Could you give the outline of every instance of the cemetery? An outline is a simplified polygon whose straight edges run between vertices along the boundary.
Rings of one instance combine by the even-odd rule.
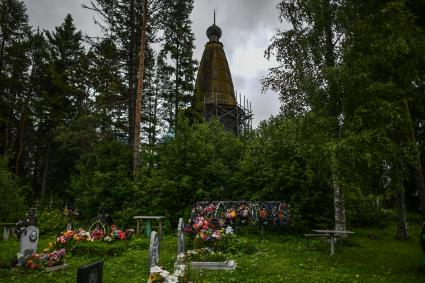
[[[290,206],[282,202],[226,202],[195,202],[187,221],[180,217],[177,227],[166,229],[162,238],[154,228],[149,237],[143,234],[136,236],[133,227],[121,230],[113,223],[107,229],[106,217],[100,215],[85,231],[83,227],[76,228],[69,224],[56,234],[45,234],[37,228],[37,219],[34,210],[23,220],[19,221],[8,239],[0,240],[0,278],[8,278],[8,282],[166,282],[284,282],[288,281],[303,282],[311,280],[317,282],[328,282],[334,280],[348,282],[365,281],[376,282],[419,282],[423,275],[418,269],[418,263],[423,256],[416,248],[416,239],[399,243],[392,238],[388,228],[374,229],[355,229],[355,234],[345,239],[336,237],[337,252],[333,255],[329,254],[329,240],[311,240],[309,245],[301,236],[295,236],[287,232],[290,221]],[[420,234],[420,225],[411,225],[414,233]],[[418,219],[411,215],[411,222]]]
[[[128,283],[255,283],[402,282],[425,282],[425,58],[425,0],[124,0],[0,0],[0,232],[0,283]]]

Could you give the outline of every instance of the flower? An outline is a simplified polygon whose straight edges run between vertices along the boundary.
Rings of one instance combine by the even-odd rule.
[[[237,215],[238,214],[234,211],[236,210],[231,210],[226,213],[226,217],[229,219],[235,219]]]
[[[233,228],[231,226],[227,226],[225,232],[226,235],[232,235],[233,233]]]

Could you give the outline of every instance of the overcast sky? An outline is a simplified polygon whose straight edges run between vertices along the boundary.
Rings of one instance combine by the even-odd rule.
[[[213,23],[213,10],[217,8],[216,24],[221,27],[223,34],[221,39],[226,53],[233,79],[235,90],[244,95],[251,101],[254,114],[254,127],[261,121],[268,118],[272,115],[276,115],[279,111],[279,103],[277,95],[273,93],[262,94],[260,80],[267,73],[267,69],[275,64],[266,60],[264,56],[264,51],[270,43],[270,39],[276,29],[283,26],[279,22],[276,7],[278,0],[195,0],[194,8],[191,18],[193,22],[192,28],[196,38],[195,43],[195,57],[199,62],[207,39],[205,31]],[[80,6],[88,0],[24,0],[28,10],[30,21],[34,28],[38,26],[42,29],[51,30],[62,23],[65,16],[69,13],[74,17],[76,27],[91,37],[100,34],[99,28],[94,24],[93,18],[95,15]]]

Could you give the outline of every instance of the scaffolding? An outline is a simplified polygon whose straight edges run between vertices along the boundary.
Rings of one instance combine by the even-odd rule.
[[[239,93],[239,101],[231,100],[219,99],[217,94],[213,93],[208,99],[204,94],[203,112],[205,121],[209,121],[215,118],[219,120],[223,125],[226,130],[235,133],[239,137],[248,131],[252,131],[252,124],[253,116],[252,105],[250,101],[244,96]],[[238,95],[236,92],[236,98]]]

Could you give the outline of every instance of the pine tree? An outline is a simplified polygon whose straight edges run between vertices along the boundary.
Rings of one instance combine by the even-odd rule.
[[[26,98],[25,94],[26,88],[27,72],[29,64],[29,60],[27,55],[28,47],[28,41],[30,34],[30,29],[28,23],[28,17],[26,13],[26,9],[22,1],[14,0],[0,0],[0,134],[0,154],[4,154],[8,151],[21,147],[21,139],[17,136],[23,136],[23,128],[25,118],[24,111]]]
[[[86,8],[93,10],[101,17],[104,23],[102,26],[104,34],[112,39],[118,47],[120,59],[122,64],[122,70],[127,91],[126,99],[128,108],[127,114],[128,120],[128,145],[134,148],[134,142],[141,138],[134,136],[139,132],[136,128],[135,117],[135,110],[137,90],[137,85],[140,49],[142,20],[144,19],[143,4],[144,0],[117,1],[107,0],[92,0]],[[145,49],[149,50],[149,45],[155,41],[155,36],[159,26],[158,20],[159,15],[162,11],[162,1],[158,0],[148,1],[147,30]],[[150,59],[146,57],[154,53],[145,52],[145,61]],[[149,79],[145,76],[144,83]],[[144,74],[147,74],[145,70]]]
[[[61,193],[58,188],[66,189],[65,185],[70,176],[74,163],[83,150],[88,146],[86,142],[90,136],[88,132],[94,128],[83,124],[90,108],[91,104],[88,94],[88,83],[87,79],[88,61],[82,43],[82,33],[76,30],[71,15],[67,15],[62,25],[56,27],[54,32],[46,32],[49,59],[47,69],[47,79],[42,91],[43,95],[42,108],[45,115],[38,128],[38,135],[42,135],[42,147],[44,151],[42,158],[41,183],[41,196],[44,196],[49,188],[54,189],[50,191],[51,195]]]
[[[121,63],[118,48],[112,39],[105,39],[101,41],[93,43],[92,48],[88,55],[90,62],[90,70],[89,74],[90,86],[92,87],[95,97],[94,111],[98,121],[102,137],[107,138],[125,140],[127,135],[127,104],[125,99],[126,95],[126,89],[121,71]]]
[[[173,83],[172,88],[164,90],[165,107],[169,112],[166,119],[169,124],[170,128],[174,128],[176,124],[179,111],[186,108],[190,102],[194,89],[194,78],[197,62],[193,59],[194,41],[194,35],[191,29],[191,24],[190,15],[193,9],[193,0],[164,0],[163,24],[164,34],[162,46],[160,54],[162,64],[160,66],[163,70],[164,74],[170,75]]]

